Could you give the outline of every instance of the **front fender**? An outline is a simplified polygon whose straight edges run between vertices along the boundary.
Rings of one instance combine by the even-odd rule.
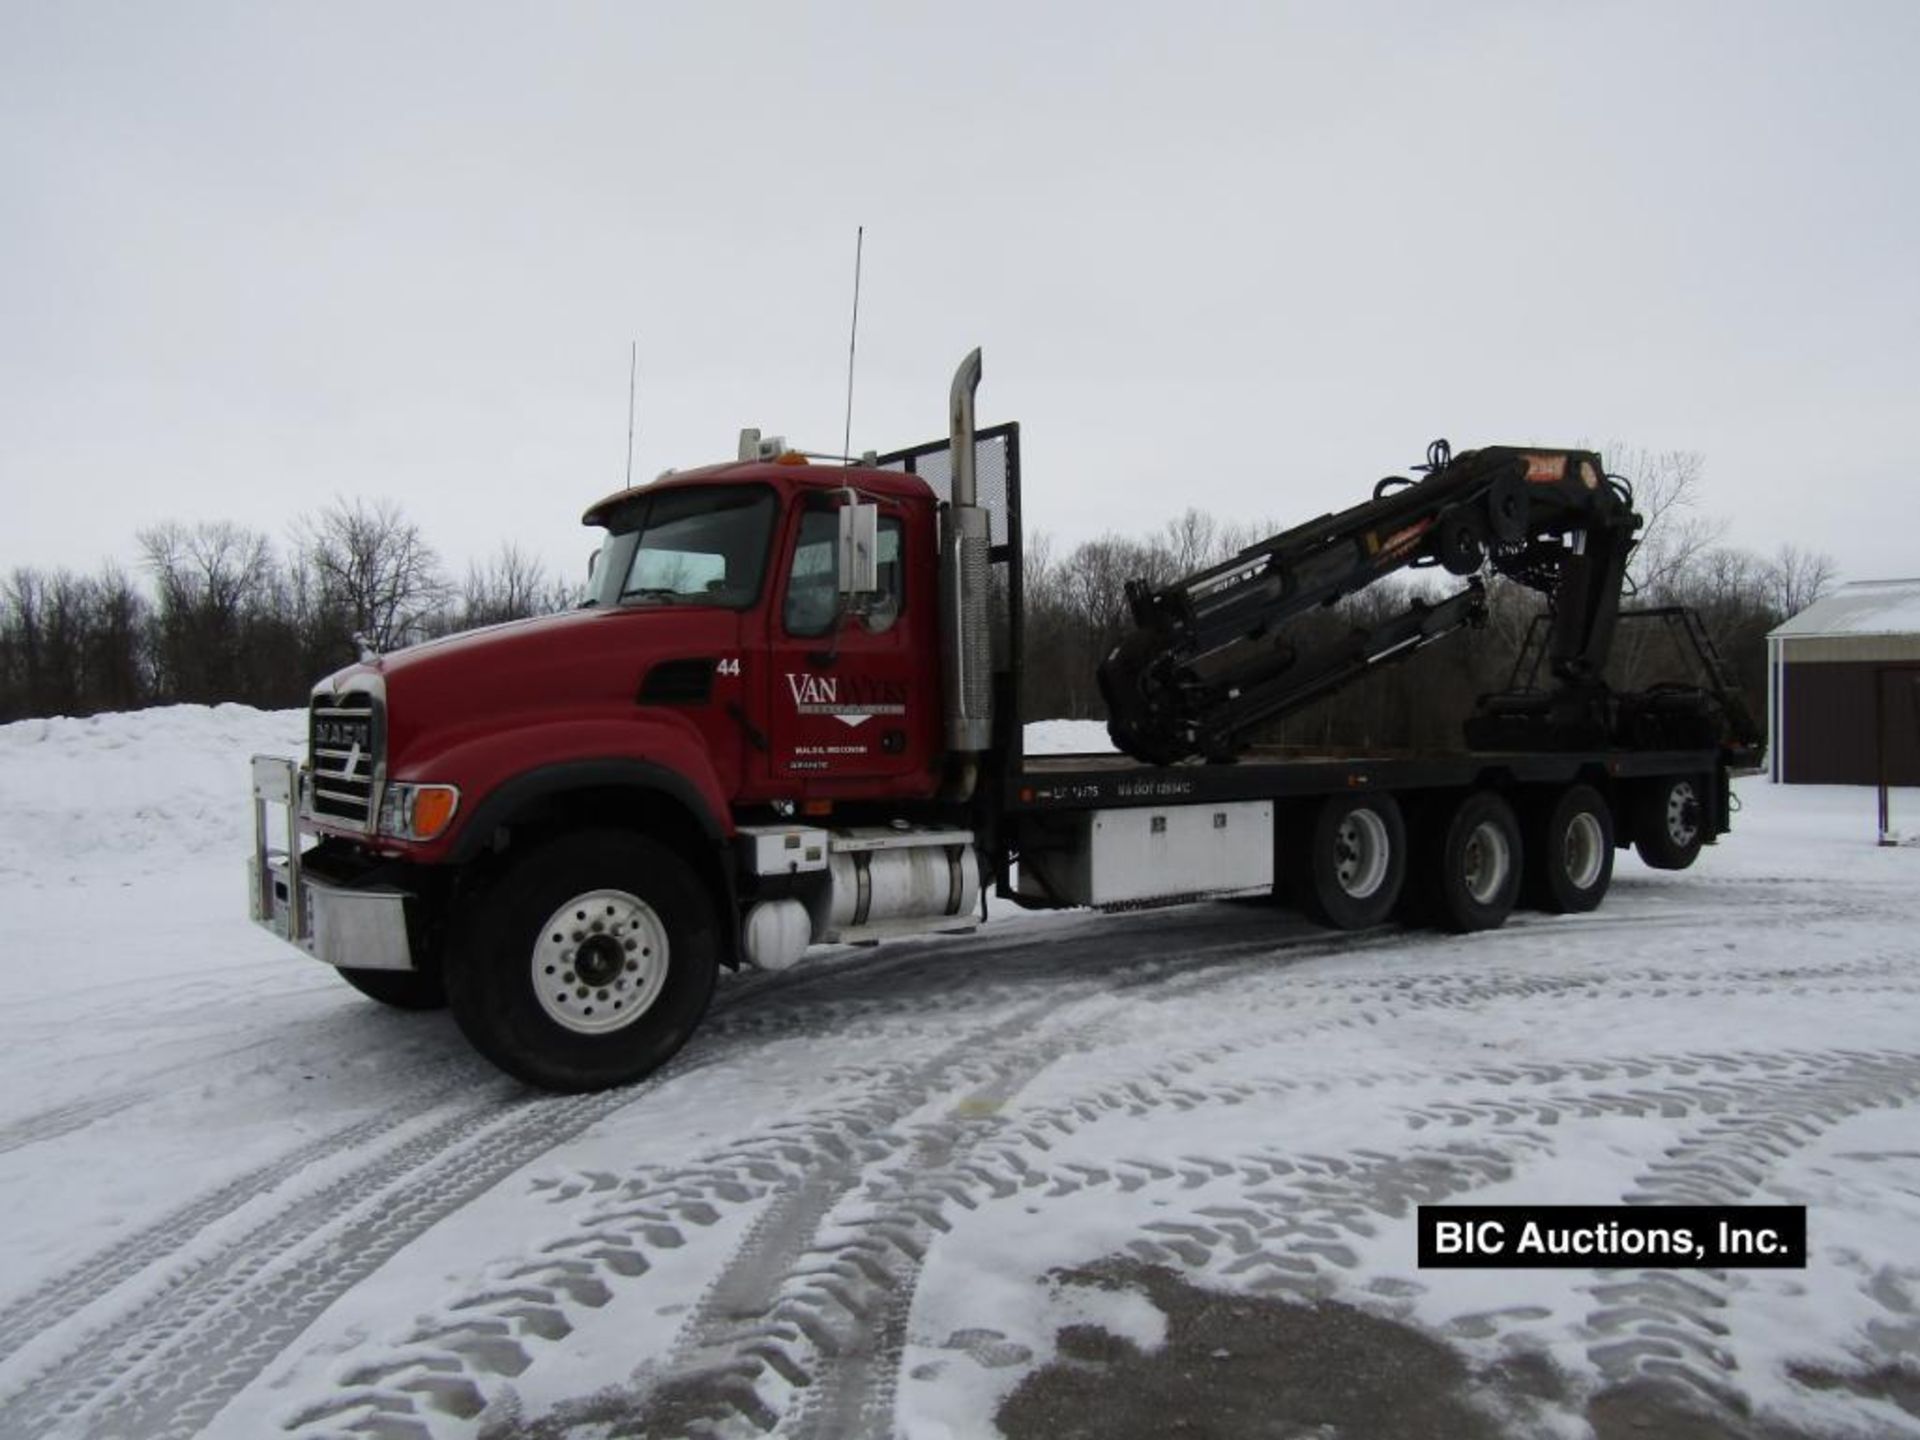
[[[665,718],[625,717],[619,720],[583,720],[519,727],[493,735],[472,738],[431,755],[411,754],[392,779],[453,783],[461,788],[461,805],[448,834],[412,853],[421,863],[462,862],[483,850],[494,830],[528,805],[547,796],[573,789],[627,787],[664,793],[685,808],[713,841],[721,843],[734,833],[728,801],[706,748],[696,733]]]

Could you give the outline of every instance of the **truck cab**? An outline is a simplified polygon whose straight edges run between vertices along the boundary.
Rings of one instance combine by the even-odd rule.
[[[418,1008],[449,1001],[480,1048],[517,1075],[556,1089],[596,1088],[651,1068],[680,1044],[704,1008],[715,968],[747,962],[779,969],[813,943],[975,923],[981,866],[966,816],[974,770],[955,766],[946,637],[960,599],[941,594],[962,547],[955,505],[899,461],[822,464],[747,430],[735,461],[676,472],[600,499],[583,518],[603,534],[577,608],[362,658],[314,687],[306,765],[256,756],[252,914],[378,1000]],[[285,844],[270,846],[268,816],[282,810]]]

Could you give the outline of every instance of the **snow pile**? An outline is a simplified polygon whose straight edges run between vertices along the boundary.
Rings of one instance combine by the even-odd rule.
[[[237,865],[250,847],[252,818],[247,760],[253,753],[301,754],[306,720],[301,710],[263,711],[233,703],[216,706],[181,705],[78,719],[63,717],[22,721],[0,727],[0,881],[31,879],[40,883],[123,866],[131,859],[146,874],[169,852],[218,853]]]
[[[1116,748],[1109,737],[1105,722],[1094,720],[1044,720],[1025,725],[1025,752],[1034,755],[1113,753]]]

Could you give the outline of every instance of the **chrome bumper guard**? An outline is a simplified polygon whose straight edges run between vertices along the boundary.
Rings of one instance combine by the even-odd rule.
[[[341,968],[412,971],[405,912],[406,892],[384,886],[344,887],[306,871],[299,846],[300,774],[296,762],[282,757],[255,755],[251,762],[256,844],[249,865],[251,919],[318,960]],[[277,808],[283,817],[284,848],[270,848],[269,810]]]

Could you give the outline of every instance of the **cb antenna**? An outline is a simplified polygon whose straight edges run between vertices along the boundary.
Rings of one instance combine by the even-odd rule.
[[[855,361],[863,248],[864,226],[860,225],[856,232],[856,254],[854,274],[852,320],[850,331],[845,424],[843,439],[842,458],[851,464],[852,453],[850,447]]]
[[[632,473],[635,415],[635,397],[637,374],[637,339],[632,342],[630,352],[629,417],[627,440],[627,454],[625,483],[627,488],[632,487]]]

